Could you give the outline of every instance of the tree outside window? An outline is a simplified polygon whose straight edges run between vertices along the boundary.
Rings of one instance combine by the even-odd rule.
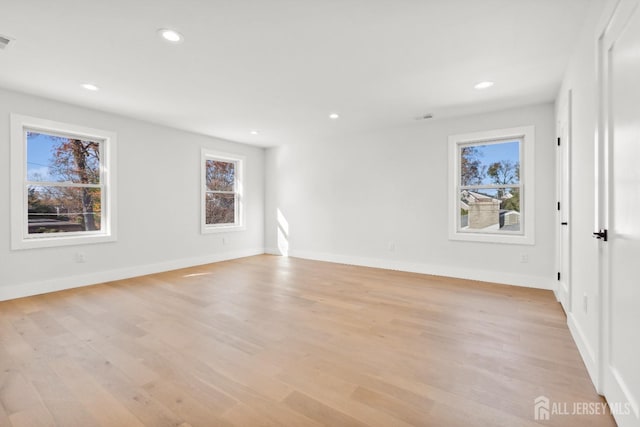
[[[236,216],[236,194],[235,190],[236,182],[236,164],[233,162],[229,162],[218,160],[206,160],[206,180],[207,184],[206,209],[206,224],[234,224]]]
[[[27,148],[28,234],[49,233],[88,232],[101,230],[101,214],[102,196],[101,173],[101,141],[86,140],[49,134],[39,131],[26,131]]]
[[[243,228],[243,184],[242,177],[244,158],[234,155],[216,152],[203,149],[201,161],[202,169],[202,233],[239,230]]]
[[[520,194],[520,140],[508,140],[469,144],[460,146],[460,184],[459,188],[460,196],[460,223],[459,230],[467,232],[499,232],[503,231],[520,232],[521,215]]]
[[[117,135],[113,132],[11,113],[11,248],[16,250],[116,241],[115,163]]]
[[[530,244],[534,241],[533,196],[534,130],[533,126],[522,127],[449,136],[451,169],[453,173],[451,179],[453,194],[451,201],[450,239],[461,240]]]

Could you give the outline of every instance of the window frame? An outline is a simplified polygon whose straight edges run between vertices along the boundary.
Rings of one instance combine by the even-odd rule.
[[[11,249],[16,250],[111,242],[117,240],[116,205],[116,181],[114,163],[116,154],[117,136],[114,132],[17,114],[11,114],[11,235]],[[27,131],[39,132],[50,135],[70,137],[98,142],[100,143],[100,157],[101,223],[100,230],[57,233],[28,234],[28,186],[38,186],[38,182],[28,180],[27,172]],[[57,186],[78,188],[85,187],[95,187],[95,184],[61,183],[48,182],[41,186],[53,187]]]
[[[246,229],[245,223],[244,178],[244,166],[246,158],[244,156],[202,148],[200,161],[201,177],[201,233],[204,234],[225,232],[242,231]],[[234,189],[235,201],[234,205],[235,209],[234,219],[234,223],[218,224],[206,224],[206,197],[209,192],[214,193],[227,194],[227,192],[214,191],[207,188],[206,169],[206,162],[210,160],[218,161],[235,164]]]
[[[535,126],[522,126],[510,128],[453,135],[449,136],[449,164],[450,168],[449,181],[449,240],[531,245],[535,244]],[[521,231],[484,232],[465,232],[460,230],[460,192],[463,187],[500,188],[518,187],[520,191]],[[520,181],[518,185],[506,184],[483,184],[476,186],[461,186],[460,179],[461,148],[467,146],[497,144],[515,140],[520,140],[519,154],[520,158]]]

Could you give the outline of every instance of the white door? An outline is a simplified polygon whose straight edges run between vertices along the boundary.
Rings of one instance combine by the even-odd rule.
[[[556,160],[557,174],[557,198],[558,202],[556,219],[557,241],[556,245],[558,284],[558,298],[567,314],[571,311],[570,252],[570,232],[571,228],[570,217],[570,178],[571,174],[570,165],[571,125],[571,92],[569,90],[559,105],[558,116],[558,140]]]
[[[603,300],[602,313],[602,362],[601,369],[602,389],[609,403],[625,405],[616,418],[620,427],[640,425],[640,315],[640,17],[639,0],[621,0],[601,40],[602,106],[603,142],[608,161],[605,165],[604,177],[607,181],[606,190],[601,201],[605,210],[600,219],[600,227],[608,229],[608,242],[601,241],[601,262],[605,272],[601,288]]]

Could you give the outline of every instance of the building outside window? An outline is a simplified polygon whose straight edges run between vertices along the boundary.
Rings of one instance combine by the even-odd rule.
[[[506,243],[532,244],[534,223],[533,196],[533,168],[534,128],[530,126],[526,127],[450,136],[449,140],[451,169],[450,238],[454,240],[463,240]]]

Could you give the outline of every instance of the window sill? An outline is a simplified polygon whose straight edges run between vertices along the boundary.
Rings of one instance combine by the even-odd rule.
[[[222,225],[220,226],[203,226],[201,231],[203,235],[204,234],[220,233],[229,232],[245,231],[247,226],[241,225]]]
[[[94,244],[98,243],[113,242],[117,240],[115,235],[111,234],[102,234],[98,235],[85,235],[65,236],[45,237],[23,238],[12,240],[12,250],[34,249],[77,245]]]
[[[452,232],[449,236],[449,240],[479,242],[492,243],[507,244],[530,245],[534,245],[535,243],[533,236],[525,235],[501,235],[477,233]]]

